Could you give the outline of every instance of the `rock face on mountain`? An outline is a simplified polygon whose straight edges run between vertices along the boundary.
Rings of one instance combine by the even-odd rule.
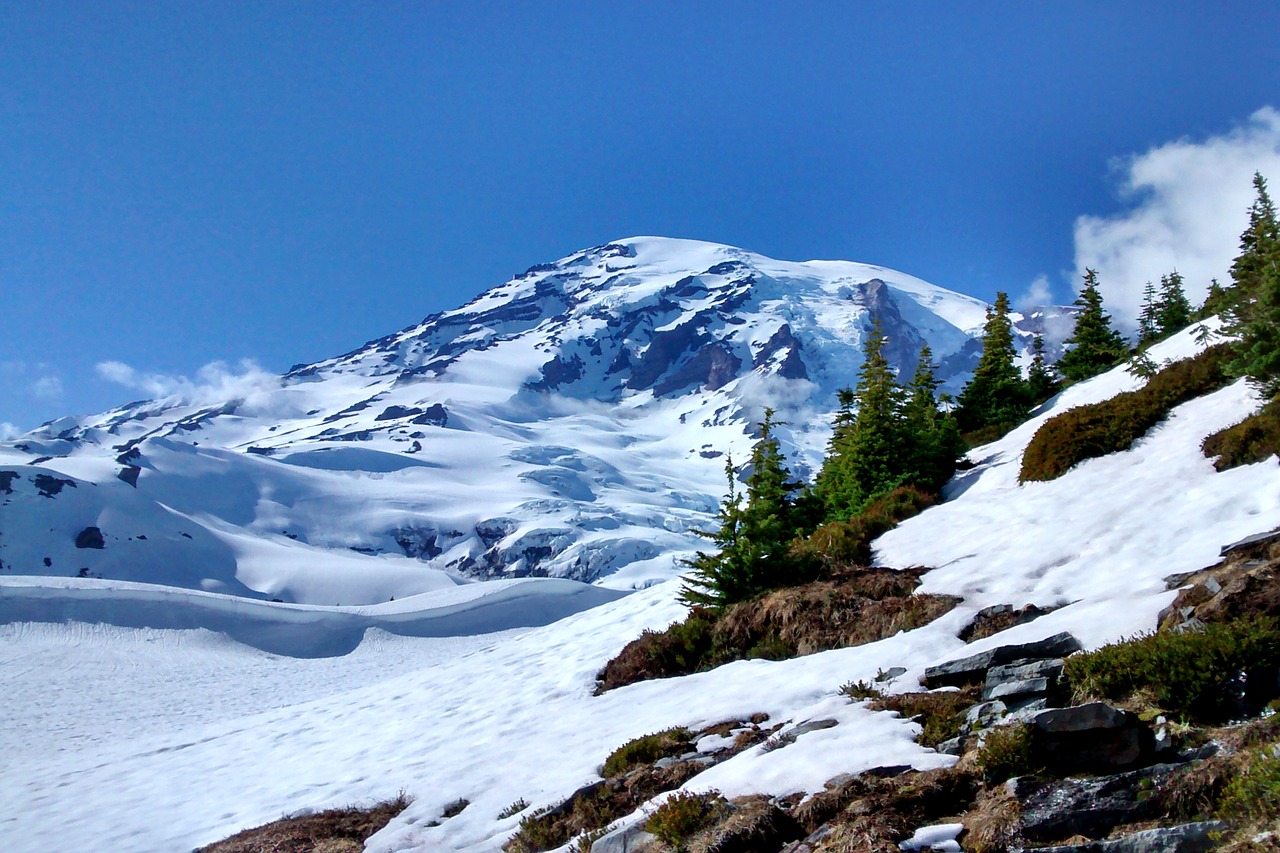
[[[369,601],[420,591],[434,570],[478,578],[546,574],[634,587],[671,574],[673,557],[700,545],[689,530],[705,526],[723,491],[723,453],[743,459],[764,406],[773,406],[788,424],[780,433],[796,473],[806,477],[820,458],[837,389],[856,381],[864,335],[879,321],[892,365],[909,374],[924,342],[932,347],[945,390],[958,391],[976,362],[986,304],[885,268],[837,261],[783,262],[718,244],[644,237],[612,242],[530,269],[465,304],[325,362],[296,366],[282,376],[246,387],[232,399],[196,396],[133,403],[101,415],[57,420],[0,447],[0,501],[7,512],[0,554],[3,572],[123,577],[326,604],[325,571],[363,571],[371,578]],[[1048,330],[1052,352],[1058,308],[1014,317],[1023,348],[1034,334]],[[76,548],[77,536],[97,528],[102,546]]]

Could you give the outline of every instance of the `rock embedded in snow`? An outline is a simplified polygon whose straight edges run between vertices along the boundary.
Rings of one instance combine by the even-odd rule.
[[[1048,659],[1060,658],[1082,649],[1081,643],[1069,633],[1063,632],[1036,642],[997,646],[977,654],[929,667],[925,670],[924,685],[930,689],[949,686],[956,687],[983,682],[990,668],[1021,660]]]

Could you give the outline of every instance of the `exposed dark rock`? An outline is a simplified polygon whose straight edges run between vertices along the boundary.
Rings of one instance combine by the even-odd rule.
[[[411,422],[416,425],[428,425],[440,427],[446,427],[448,420],[448,413],[445,407],[439,403],[435,403],[425,408],[420,415],[414,418]]]
[[[698,385],[707,390],[716,390],[736,378],[741,368],[741,361],[727,342],[718,341],[701,348],[681,366],[667,377],[653,386],[655,395],[662,396],[684,389],[692,385]]]
[[[407,407],[399,405],[392,405],[385,408],[375,419],[376,422],[400,419],[414,416],[422,414],[423,410],[416,407]]]
[[[1016,662],[1006,665],[994,666],[988,670],[982,694],[984,700],[1003,700],[1008,702],[1014,699],[1032,696],[1057,697],[1063,693],[1062,686],[1063,661],[1059,658]]]
[[[1159,798],[1150,796],[1151,790],[1176,769],[1179,765],[1163,764],[1115,775],[1067,779],[1045,782],[1026,777],[1010,780],[1008,786],[1021,803],[1023,834],[1027,840],[1045,842],[1061,841],[1080,834],[1092,839],[1104,838],[1115,827],[1159,816]]]
[[[992,636],[1006,629],[1030,622],[1051,611],[1032,604],[1016,609],[1012,605],[1002,604],[981,609],[972,620],[959,634],[959,638],[966,642],[970,642]]]
[[[797,379],[808,378],[807,369],[801,355],[802,346],[800,341],[795,338],[789,325],[784,323],[766,342],[753,358],[753,367],[758,368],[768,363],[779,351],[787,350],[786,354],[778,365],[776,373],[784,378]]]
[[[141,460],[142,454],[137,446],[129,446],[125,451],[117,455],[115,461],[122,466],[127,466],[132,465]]]
[[[117,477],[122,481],[133,487],[137,488],[137,483],[141,470],[140,466],[130,465],[124,467],[118,472]]]
[[[19,472],[13,471],[0,471],[0,493],[7,494],[11,494],[13,490],[11,486],[12,482],[20,476]]]
[[[1064,632],[1036,642],[999,646],[969,657],[951,661],[925,669],[924,685],[930,689],[946,686],[962,686],[984,682],[986,671],[992,667],[1010,663],[1019,660],[1027,660],[1064,657],[1082,648],[1079,642],[1070,634]]]
[[[1037,853],[1205,853],[1218,847],[1220,843],[1215,835],[1227,829],[1227,824],[1221,821],[1205,821],[1169,827],[1162,827],[1138,832],[1118,838],[1073,845],[1038,848]]]
[[[574,355],[567,359],[561,355],[557,355],[542,366],[540,380],[524,383],[527,389],[535,391],[545,391],[556,390],[562,386],[578,380],[584,375],[585,369],[584,363],[579,356]]]
[[[1113,772],[1127,769],[1150,759],[1154,752],[1154,734],[1135,714],[1098,702],[1079,706],[1042,711],[1029,719],[1035,760],[1054,773],[1061,775],[1079,772]]]
[[[60,493],[65,486],[76,488],[76,483],[70,479],[59,478],[45,474],[37,474],[32,479],[32,481],[42,496],[51,498]]]
[[[419,559],[432,559],[444,552],[438,545],[438,533],[435,529],[423,528],[401,528],[392,532],[392,537],[401,548],[407,557]]]
[[[103,549],[105,546],[104,537],[98,527],[90,526],[82,530],[75,538],[75,547],[79,549]]]
[[[274,454],[275,449],[270,447],[251,446],[246,449],[248,453],[263,456],[270,456]]]
[[[1197,572],[1166,578],[1176,586],[1191,582],[1160,615],[1160,630],[1180,630],[1208,623],[1223,622],[1256,615],[1280,619],[1280,530],[1255,535],[1223,549],[1224,560],[1216,565]]]

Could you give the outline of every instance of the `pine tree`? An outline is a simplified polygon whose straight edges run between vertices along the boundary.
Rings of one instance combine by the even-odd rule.
[[[1060,388],[1061,384],[1054,371],[1047,363],[1044,352],[1045,346],[1042,336],[1036,335],[1033,342],[1033,361],[1030,367],[1027,382],[1030,394],[1032,405],[1039,405],[1057,393]]]
[[[1227,367],[1234,375],[1249,377],[1269,397],[1280,395],[1280,223],[1262,175],[1258,173],[1253,177],[1256,196],[1250,211],[1250,224],[1241,237],[1241,251],[1231,267],[1233,285],[1225,314],[1226,330],[1237,338],[1234,357]]]
[[[967,432],[990,426],[1013,425],[1024,419],[1030,409],[1030,394],[1016,364],[1011,321],[1007,318],[1010,308],[1007,293],[998,292],[994,306],[988,309],[982,339],[983,351],[973,375],[959,395],[956,418],[961,429]]]
[[[1096,270],[1087,269],[1084,275],[1084,286],[1074,304],[1079,308],[1072,336],[1065,342],[1072,347],[1067,350],[1057,364],[1058,371],[1068,380],[1079,381],[1097,375],[1127,359],[1129,355],[1129,349],[1120,333],[1113,328],[1110,316],[1104,312],[1102,297],[1098,287]]]
[[[1183,290],[1183,275],[1175,271],[1161,278],[1161,287],[1159,299],[1156,305],[1156,329],[1159,339],[1164,339],[1184,328],[1192,322],[1192,307]]]
[[[951,414],[939,411],[937,395],[938,383],[935,376],[931,349],[927,343],[922,345],[916,369],[908,389],[904,413],[903,436],[903,454],[907,461],[902,481],[934,490],[940,488],[954,473],[957,461],[964,453],[964,443],[954,418]]]
[[[1159,338],[1159,323],[1158,319],[1159,309],[1157,303],[1156,289],[1152,282],[1148,281],[1144,287],[1143,300],[1138,322],[1138,346],[1141,347],[1156,342]]]
[[[806,580],[798,562],[788,554],[789,544],[796,534],[793,494],[799,487],[791,478],[773,430],[778,424],[773,421],[774,410],[766,408],[764,420],[759,424],[761,436],[752,448],[751,471],[747,478],[745,495],[737,491],[732,461],[725,465],[730,488],[717,516],[720,523],[715,533],[702,533],[720,547],[717,554],[699,553],[687,563],[695,570],[686,580],[680,596],[686,604],[718,607],[746,600],[766,590]]]
[[[1202,320],[1224,313],[1230,306],[1230,296],[1228,290],[1221,285],[1215,277],[1211,281],[1204,303],[1195,313],[1194,320]]]
[[[818,478],[818,492],[826,509],[828,520],[847,520],[857,514],[869,499],[900,484],[903,468],[901,447],[904,395],[883,352],[885,337],[877,320],[864,342],[863,362],[856,390],[842,400],[843,419],[839,413],[827,457]]]

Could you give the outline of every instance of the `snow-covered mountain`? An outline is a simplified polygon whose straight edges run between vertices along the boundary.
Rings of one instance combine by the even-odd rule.
[[[807,476],[821,455],[837,390],[855,381],[864,337],[875,320],[886,331],[890,361],[909,376],[923,342],[933,349],[945,390],[959,390],[976,361],[986,304],[882,267],[839,261],[783,262],[719,244],[641,236],[610,243],[532,268],[467,303],[340,356],[234,389],[132,403],[98,416],[60,419],[0,447],[0,573],[136,581],[299,603],[362,605],[455,585],[459,580],[551,575],[630,589],[672,575],[673,559],[699,545],[689,530],[705,525],[723,491],[724,453],[743,459],[765,405],[779,409],[784,443],[798,474]],[[1065,309],[1044,309],[1015,319],[1023,345],[1044,330],[1052,346],[1063,337]]]

